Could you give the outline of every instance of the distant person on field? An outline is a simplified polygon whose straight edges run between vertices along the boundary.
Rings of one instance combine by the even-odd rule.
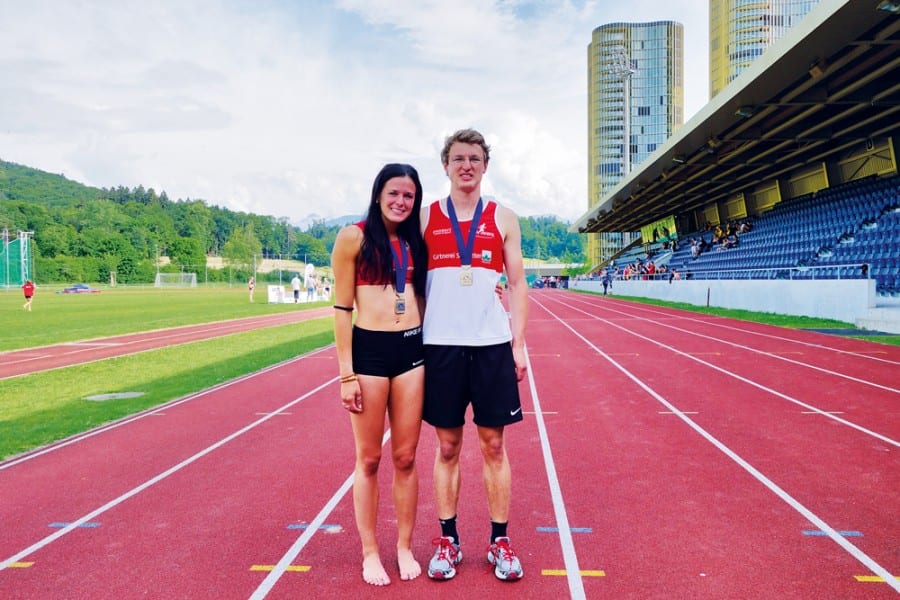
[[[34,283],[29,279],[21,286],[23,291],[25,300],[24,310],[31,312],[31,307],[32,301],[35,289]]]
[[[332,256],[335,296],[334,330],[339,366],[341,403],[350,416],[356,452],[353,491],[354,514],[362,546],[362,576],[365,582],[380,587],[391,582],[381,560],[376,536],[379,490],[378,479],[386,417],[391,427],[390,454],[393,465],[392,494],[396,513],[398,566],[401,581],[417,578],[423,570],[411,551],[418,499],[418,478],[415,460],[421,426],[424,380],[422,321],[428,257],[419,224],[423,190],[416,170],[407,164],[387,164],[375,178],[366,220],[343,228],[337,235]],[[354,304],[358,312],[353,323]]]
[[[315,300],[316,283],[316,278],[314,273],[307,273],[305,277],[305,285],[307,292],[307,301],[311,302]]]
[[[255,278],[252,275],[249,279],[248,283],[249,293],[249,300],[252,304],[254,301]]]
[[[301,286],[301,282],[299,274],[295,274],[291,281],[291,286],[292,286],[294,302],[297,303],[299,302],[300,292]]]

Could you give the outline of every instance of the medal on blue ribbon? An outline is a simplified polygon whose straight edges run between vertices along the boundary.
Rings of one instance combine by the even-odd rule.
[[[482,198],[479,198],[470,226],[468,238],[464,243],[461,228],[451,199],[448,195],[447,202],[447,208],[452,228],[456,241],[461,263],[460,282],[460,286],[469,286],[473,285],[472,258],[476,233],[483,210]]]
[[[399,255],[393,244],[390,245],[391,249],[394,268],[395,282],[394,288],[396,293],[395,306],[395,314],[399,315],[405,313],[405,298],[404,294],[409,260],[409,252],[408,245],[401,239],[399,241],[400,251]]]

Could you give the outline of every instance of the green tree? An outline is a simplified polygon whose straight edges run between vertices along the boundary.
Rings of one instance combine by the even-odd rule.
[[[183,271],[190,272],[195,272],[199,268],[203,268],[206,263],[206,255],[201,245],[201,241],[195,238],[177,237],[168,244],[168,254],[171,264],[179,266]]]
[[[235,229],[225,243],[222,250],[222,256],[229,265],[242,271],[248,272],[252,271],[254,258],[261,253],[262,245],[255,235],[252,225],[248,224]]]

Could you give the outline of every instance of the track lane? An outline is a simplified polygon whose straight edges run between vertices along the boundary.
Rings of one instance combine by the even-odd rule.
[[[865,364],[865,373],[861,378],[846,373],[847,364],[839,363],[828,369],[815,365],[820,360],[786,359],[781,355],[791,353],[789,339],[784,336],[772,336],[782,344],[776,347],[771,340],[762,341],[766,348],[753,347],[728,337],[728,332],[720,330],[720,337],[714,338],[707,335],[697,335],[690,331],[639,317],[629,320],[621,319],[627,313],[617,310],[613,311],[618,318],[613,322],[606,317],[606,307],[590,304],[565,302],[575,310],[583,310],[587,307],[604,311],[596,314],[584,313],[620,325],[627,322],[627,330],[651,340],[658,338],[660,330],[665,329],[675,332],[675,336],[667,346],[692,356],[700,363],[718,370],[724,377],[755,381],[764,391],[779,390],[784,393],[786,399],[798,399],[807,403],[807,408],[825,413],[843,413],[840,407],[852,402],[862,421],[860,426],[872,431],[883,431],[886,442],[895,445],[900,435],[900,423],[897,419],[897,397],[900,393],[893,360],[872,361],[863,354],[856,354],[856,360],[844,359],[845,363]],[[787,380],[783,375],[787,366],[802,366],[795,378]],[[833,408],[818,409],[814,405],[823,401],[833,403]],[[820,381],[823,377],[829,380],[828,385],[804,385],[810,381]],[[724,378],[715,384],[721,389]]]

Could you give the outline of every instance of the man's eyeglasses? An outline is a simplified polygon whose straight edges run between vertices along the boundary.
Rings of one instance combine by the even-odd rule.
[[[464,165],[467,161],[473,167],[478,167],[483,163],[483,159],[476,155],[471,156],[457,156],[451,157],[450,161],[453,166],[459,167]]]

